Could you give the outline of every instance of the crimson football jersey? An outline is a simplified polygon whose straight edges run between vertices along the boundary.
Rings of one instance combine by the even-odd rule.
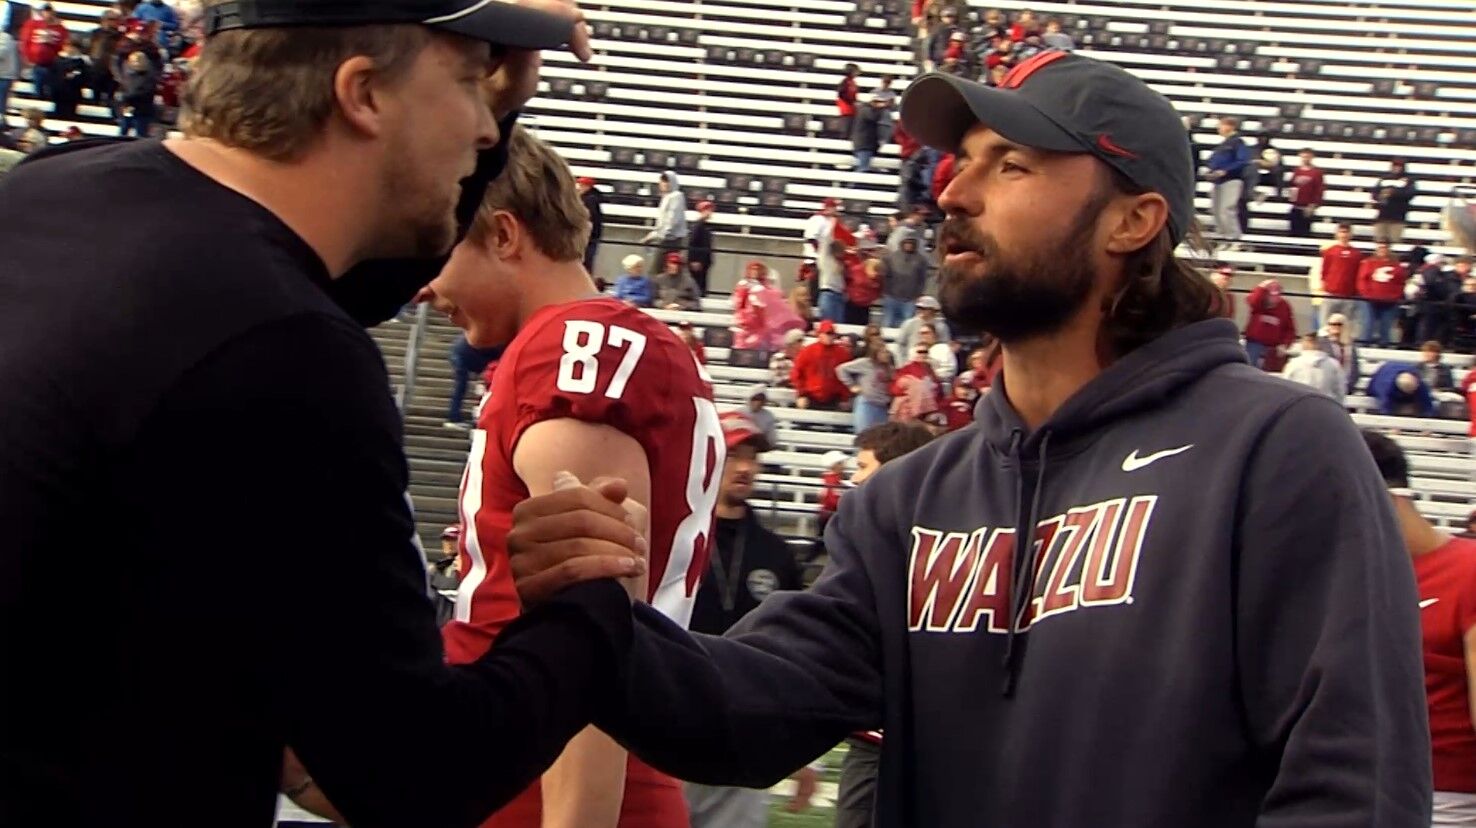
[[[505,544],[514,506],[530,495],[513,468],[514,451],[526,428],[543,421],[569,418],[612,426],[636,440],[645,451],[650,471],[650,604],[684,627],[689,621],[700,576],[706,568],[725,445],[709,377],[686,345],[653,316],[603,297],[550,306],[533,315],[504,352],[480,410],[460,493],[462,580],[453,620],[442,628],[449,662],[466,663],[479,658],[520,611]],[[679,783],[630,758],[621,828],[686,828],[686,811]],[[538,828],[541,818],[541,798],[536,784],[485,824],[502,828]]]
[[[1413,558],[1419,592],[1429,722],[1431,732],[1434,790],[1476,794],[1476,729],[1473,725],[1468,694],[1464,642],[1465,633],[1476,626],[1476,541],[1453,537],[1438,549]]]

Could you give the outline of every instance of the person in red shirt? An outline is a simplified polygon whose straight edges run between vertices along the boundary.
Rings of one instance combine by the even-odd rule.
[[[1311,225],[1317,209],[1321,206],[1325,193],[1324,174],[1314,163],[1315,155],[1311,149],[1304,149],[1299,154],[1300,166],[1292,172],[1290,183],[1290,200],[1292,207],[1289,215],[1291,235],[1298,237],[1307,237],[1311,235]]]
[[[60,21],[52,4],[44,3],[37,13],[25,21],[20,32],[19,41],[22,58],[32,67],[31,76],[37,95],[52,101],[55,96],[53,69],[63,47],[70,39],[69,32]]]
[[[836,368],[851,360],[851,352],[846,346],[837,342],[834,323],[823,319],[816,327],[817,340],[801,349],[795,358],[789,381],[796,394],[795,407],[800,408],[835,409],[841,407],[851,398],[850,388],[837,377]]]
[[[700,365],[706,366],[705,346],[690,322],[681,322],[678,326],[678,336],[689,348]]]
[[[1033,11],[1026,8],[1019,13],[1014,23],[1010,26],[1009,33],[1010,40],[1014,42],[1021,42],[1032,36],[1039,34],[1040,25]]]
[[[1365,321],[1360,342],[1384,345],[1390,343],[1391,329],[1401,303],[1404,299],[1404,289],[1408,276],[1407,268],[1390,253],[1388,242],[1380,241],[1375,244],[1374,254],[1360,263],[1357,279],[1358,295],[1365,300]]]
[[[1324,320],[1335,314],[1341,314],[1351,320],[1360,320],[1362,315],[1360,311],[1361,304],[1357,300],[1357,279],[1359,267],[1366,255],[1351,244],[1352,229],[1349,224],[1340,223],[1335,230],[1334,243],[1321,251],[1321,287],[1326,296],[1322,303],[1322,312]]]
[[[458,664],[477,659],[521,612],[506,547],[514,507],[530,496],[553,492],[562,471],[584,480],[605,476],[627,479],[637,514],[643,514],[650,553],[648,583],[629,585],[633,592],[680,625],[688,624],[711,539],[726,442],[708,377],[690,348],[657,319],[597,293],[581,258],[591,226],[566,163],[520,126],[511,134],[508,171],[489,186],[474,226],[421,296],[450,317],[476,347],[507,345],[477,420],[460,495],[462,579],[453,620],[442,628],[447,659]],[[688,817],[681,783],[633,758],[593,727],[577,736],[542,780],[483,824],[497,828],[539,828],[543,826],[618,826],[622,828],[687,828]],[[531,225],[521,217],[536,214],[540,221]]]
[[[1296,339],[1295,321],[1290,303],[1282,295],[1282,288],[1277,280],[1269,279],[1259,284],[1247,297],[1249,313],[1244,332],[1246,350],[1251,363],[1269,372],[1278,372],[1282,367],[1287,349]]]
[[[1408,554],[1412,557],[1418,587],[1432,756],[1434,791],[1434,825],[1476,825],[1476,728],[1473,724],[1473,712],[1476,708],[1476,541],[1452,537],[1436,528],[1420,514],[1411,498],[1407,459],[1399,445],[1384,435],[1365,430],[1364,438],[1390,493]]]
[[[1230,291],[1235,272],[1233,266],[1228,264],[1217,267],[1210,277],[1211,281],[1219,292],[1218,310],[1221,317],[1233,320],[1235,316],[1234,299]]]
[[[849,138],[851,134],[851,127],[857,111],[858,85],[856,79],[860,73],[860,67],[853,63],[847,63],[844,68],[844,76],[837,89],[836,107],[841,119],[841,137]]]
[[[973,422],[976,397],[969,377],[965,374],[955,379],[952,386],[952,395],[946,402],[943,408],[947,431],[952,432],[965,427]]]
[[[895,371],[891,389],[893,400],[891,415],[893,420],[901,422],[913,422],[926,421],[940,408],[942,393],[928,346],[920,343],[914,347],[910,360]]]

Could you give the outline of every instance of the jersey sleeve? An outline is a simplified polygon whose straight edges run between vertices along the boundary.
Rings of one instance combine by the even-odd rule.
[[[649,438],[668,417],[662,409],[664,379],[673,370],[671,349],[648,326],[632,324],[614,307],[586,307],[544,321],[520,353],[516,368],[517,410],[508,448],[512,451],[525,430],[538,422],[568,418],[610,426],[636,439],[650,452]]]

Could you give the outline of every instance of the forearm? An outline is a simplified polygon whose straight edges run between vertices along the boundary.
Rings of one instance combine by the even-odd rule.
[[[614,740],[594,727],[588,727],[571,740],[560,757],[542,778],[543,828],[615,828],[621,812],[626,774],[627,754]]]

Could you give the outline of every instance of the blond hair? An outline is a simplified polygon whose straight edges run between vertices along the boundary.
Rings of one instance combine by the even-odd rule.
[[[312,26],[229,30],[209,36],[182,96],[181,126],[187,135],[212,139],[280,162],[298,158],[318,136],[336,107],[334,77],[342,63],[356,55],[368,57],[388,81],[403,76],[432,38],[431,30],[419,25],[368,25],[343,27]]]
[[[490,230],[492,215],[500,210],[511,214],[524,226],[534,247],[554,262],[567,262],[581,260],[591,233],[591,221],[587,210],[579,196],[573,176],[566,163],[552,148],[521,127],[515,127],[508,139],[508,161],[505,169],[488,187],[481,206],[468,233],[468,239],[480,244]]]

